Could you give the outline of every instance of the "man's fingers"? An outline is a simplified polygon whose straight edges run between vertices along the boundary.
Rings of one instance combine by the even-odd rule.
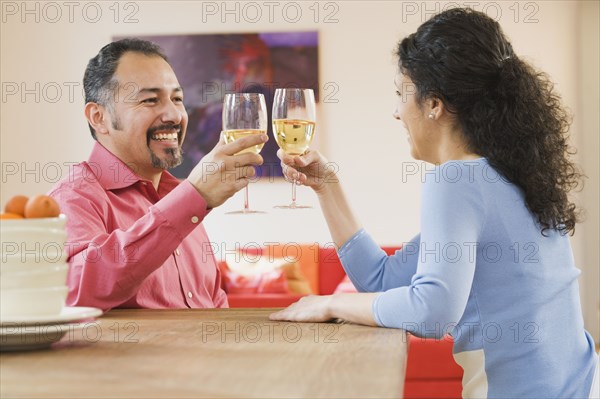
[[[245,178],[240,178],[242,179],[237,179],[233,184],[235,191],[237,192],[246,187],[249,183],[249,179]]]
[[[227,155],[233,155],[247,148],[257,145],[262,144],[269,140],[267,134],[254,134],[236,140],[232,143],[226,144],[222,147],[222,151]]]
[[[224,146],[225,144],[225,139],[222,130],[219,136],[219,140],[218,142],[212,150],[217,149]]]
[[[261,155],[253,153],[248,152],[248,153],[239,154],[234,156],[230,159],[235,167],[242,167],[248,165],[262,165],[264,161]]]
[[[238,179],[243,178],[251,178],[255,176],[256,175],[256,171],[254,167],[252,166],[246,166],[238,168],[237,175],[238,175]]]

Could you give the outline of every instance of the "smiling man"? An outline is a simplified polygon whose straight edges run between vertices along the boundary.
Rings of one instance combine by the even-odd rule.
[[[171,67],[159,47],[149,42],[136,39],[124,39],[107,45],[89,62],[84,75],[84,87],[86,98],[85,113],[95,144],[88,161],[75,165],[68,178],[58,184],[51,192],[67,216],[67,253],[70,265],[68,278],[69,292],[67,304],[71,306],[94,306],[106,310],[117,307],[132,308],[194,308],[227,306],[227,299],[220,285],[220,273],[206,233],[201,223],[210,210],[218,206],[248,184],[248,177],[255,175],[252,166],[263,163],[260,155],[249,153],[236,155],[239,151],[267,140],[267,135],[248,137],[226,145],[222,140],[194,168],[187,179],[181,182],[166,171],[182,162],[182,146],[189,118],[183,104],[183,91]]]

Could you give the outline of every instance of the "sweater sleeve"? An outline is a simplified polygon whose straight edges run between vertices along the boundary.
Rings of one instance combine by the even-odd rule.
[[[359,292],[378,292],[398,287],[409,285],[417,267],[418,251],[420,236],[418,235],[409,242],[403,244],[402,250],[397,251],[394,255],[388,256],[364,229],[361,229],[340,248],[338,255],[347,274]]]
[[[478,241],[485,218],[485,210],[479,184],[466,178],[455,180],[440,178],[440,174],[434,173],[427,177],[423,186],[421,216],[421,231],[416,272],[409,285],[388,290],[378,295],[373,303],[373,315],[378,325],[387,327],[402,328],[418,336],[428,336],[441,337],[459,321],[466,307],[474,276]],[[457,168],[464,168],[463,164],[456,162]]]

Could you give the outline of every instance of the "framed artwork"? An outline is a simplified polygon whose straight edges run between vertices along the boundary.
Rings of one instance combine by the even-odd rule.
[[[265,164],[257,168],[257,175],[264,177],[282,177],[280,163],[276,155],[278,147],[272,135],[271,114],[273,94],[276,88],[289,87],[313,88],[317,102],[319,97],[318,60],[318,32],[275,32],[268,33],[169,35],[138,36],[158,44],[168,58],[184,91],[184,103],[189,116],[189,123],[183,147],[183,164],[169,171],[179,178],[186,178],[193,168],[218,142],[222,124],[222,102],[225,94],[239,92],[258,92],[264,94],[269,112],[269,139],[261,153]]]

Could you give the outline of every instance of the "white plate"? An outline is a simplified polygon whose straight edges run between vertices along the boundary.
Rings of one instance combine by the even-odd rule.
[[[22,317],[14,316],[2,318],[0,321],[0,327],[14,327],[15,323],[19,323],[19,326],[40,325],[54,325],[83,320],[84,319],[93,318],[99,316],[103,313],[101,309],[90,307],[64,307],[59,315],[47,316],[32,316]]]
[[[31,326],[16,325],[13,327],[0,327],[0,352],[13,351],[33,350],[47,348],[52,344],[59,341],[64,335],[68,333],[72,335],[75,330],[83,328],[85,324],[70,324],[41,325]]]

